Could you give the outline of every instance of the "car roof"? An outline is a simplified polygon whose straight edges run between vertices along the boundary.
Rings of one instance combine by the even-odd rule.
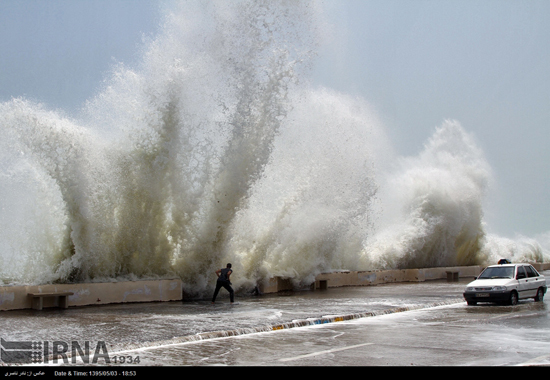
[[[531,264],[527,263],[508,263],[504,264],[496,264],[488,266],[489,267],[513,267],[523,265],[527,266],[531,266]]]

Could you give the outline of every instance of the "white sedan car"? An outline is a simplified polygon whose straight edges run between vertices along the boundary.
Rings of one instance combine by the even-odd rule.
[[[537,302],[542,301],[547,289],[546,279],[543,275],[539,274],[533,266],[529,264],[514,264],[509,263],[505,264],[493,265],[484,269],[480,275],[472,282],[468,284],[463,294],[465,299],[469,305],[475,305],[479,302],[500,302],[515,305],[519,299],[533,298]]]

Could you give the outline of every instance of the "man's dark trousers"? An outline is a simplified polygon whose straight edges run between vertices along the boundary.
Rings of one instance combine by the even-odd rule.
[[[230,296],[230,302],[234,302],[234,292],[231,286],[230,285],[229,281],[217,281],[215,291],[211,302],[215,302],[215,300],[221,287],[223,287],[229,292]]]

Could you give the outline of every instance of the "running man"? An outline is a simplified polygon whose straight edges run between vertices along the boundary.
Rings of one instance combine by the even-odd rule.
[[[213,296],[212,300],[212,304],[214,304],[216,298],[221,287],[223,287],[229,292],[230,298],[230,302],[233,303],[234,301],[234,292],[231,286],[230,277],[232,273],[231,265],[229,262],[226,267],[227,268],[220,269],[215,272],[218,277],[215,290]]]

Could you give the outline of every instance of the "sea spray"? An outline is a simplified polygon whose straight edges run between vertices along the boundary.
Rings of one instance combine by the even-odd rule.
[[[79,239],[85,246],[89,241],[88,230],[90,215],[87,207],[88,193],[83,190],[95,187],[90,182],[89,162],[97,151],[90,147],[91,135],[85,130],[77,126],[69,119],[20,99],[15,99],[11,103],[3,104],[0,110],[3,124],[7,126],[3,148],[17,158],[12,167],[7,166],[5,174],[6,184],[23,199],[36,204],[34,207],[22,209],[32,217],[33,213],[39,218],[23,222],[17,235],[22,234],[19,241],[12,240],[12,244],[21,243],[18,259],[25,265],[12,261],[26,278],[28,270],[36,275],[40,265],[56,263],[45,271],[45,279],[50,280],[71,261],[76,249],[72,239]],[[51,220],[59,222],[62,217],[66,220],[58,225],[50,225]],[[36,262],[39,257],[46,257],[46,263]],[[80,262],[68,265],[72,268],[79,268]],[[8,200],[14,193],[7,193]]]
[[[384,268],[413,268],[479,264],[484,261],[479,255],[485,236],[483,225],[483,203],[491,177],[491,172],[488,164],[473,138],[455,121],[447,121],[438,128],[418,156],[402,158],[394,172],[388,174],[384,189],[384,200],[391,206],[387,209],[386,222],[363,252],[363,260],[373,266]]]
[[[87,103],[81,120],[76,122],[21,99],[2,104],[2,121],[18,144],[13,153],[23,152],[21,162],[31,165],[49,184],[46,191],[59,195],[57,206],[64,221],[62,231],[28,231],[29,241],[52,240],[54,247],[42,246],[29,256],[48,255],[55,265],[44,265],[39,281],[94,281],[124,277],[142,277],[180,275],[188,289],[201,291],[208,285],[211,272],[222,263],[228,238],[227,232],[238,210],[244,208],[251,188],[261,177],[280,127],[291,107],[288,99],[301,70],[313,53],[311,35],[307,30],[316,7],[304,2],[242,2],[186,2],[185,7],[167,15],[163,31],[144,47],[142,64],[136,68],[116,66],[99,94]],[[20,252],[24,243],[13,248]]]
[[[513,239],[499,236],[492,234],[488,234],[484,245],[480,253],[482,255],[488,259],[487,262],[495,262],[503,258],[513,262],[547,263],[550,259],[550,252],[546,243],[545,245],[544,237],[539,237],[540,241],[536,239],[524,236],[517,236]]]
[[[246,208],[240,210],[232,232],[229,251],[233,253],[232,258],[242,266],[240,274],[252,280],[269,276],[279,276],[293,279],[297,286],[310,284],[320,272],[336,269],[357,267],[358,252],[367,240],[374,220],[372,211],[376,202],[378,165],[390,149],[380,123],[367,102],[325,89],[308,89],[306,93],[300,95],[274,143],[274,148],[263,176],[254,186]]]

